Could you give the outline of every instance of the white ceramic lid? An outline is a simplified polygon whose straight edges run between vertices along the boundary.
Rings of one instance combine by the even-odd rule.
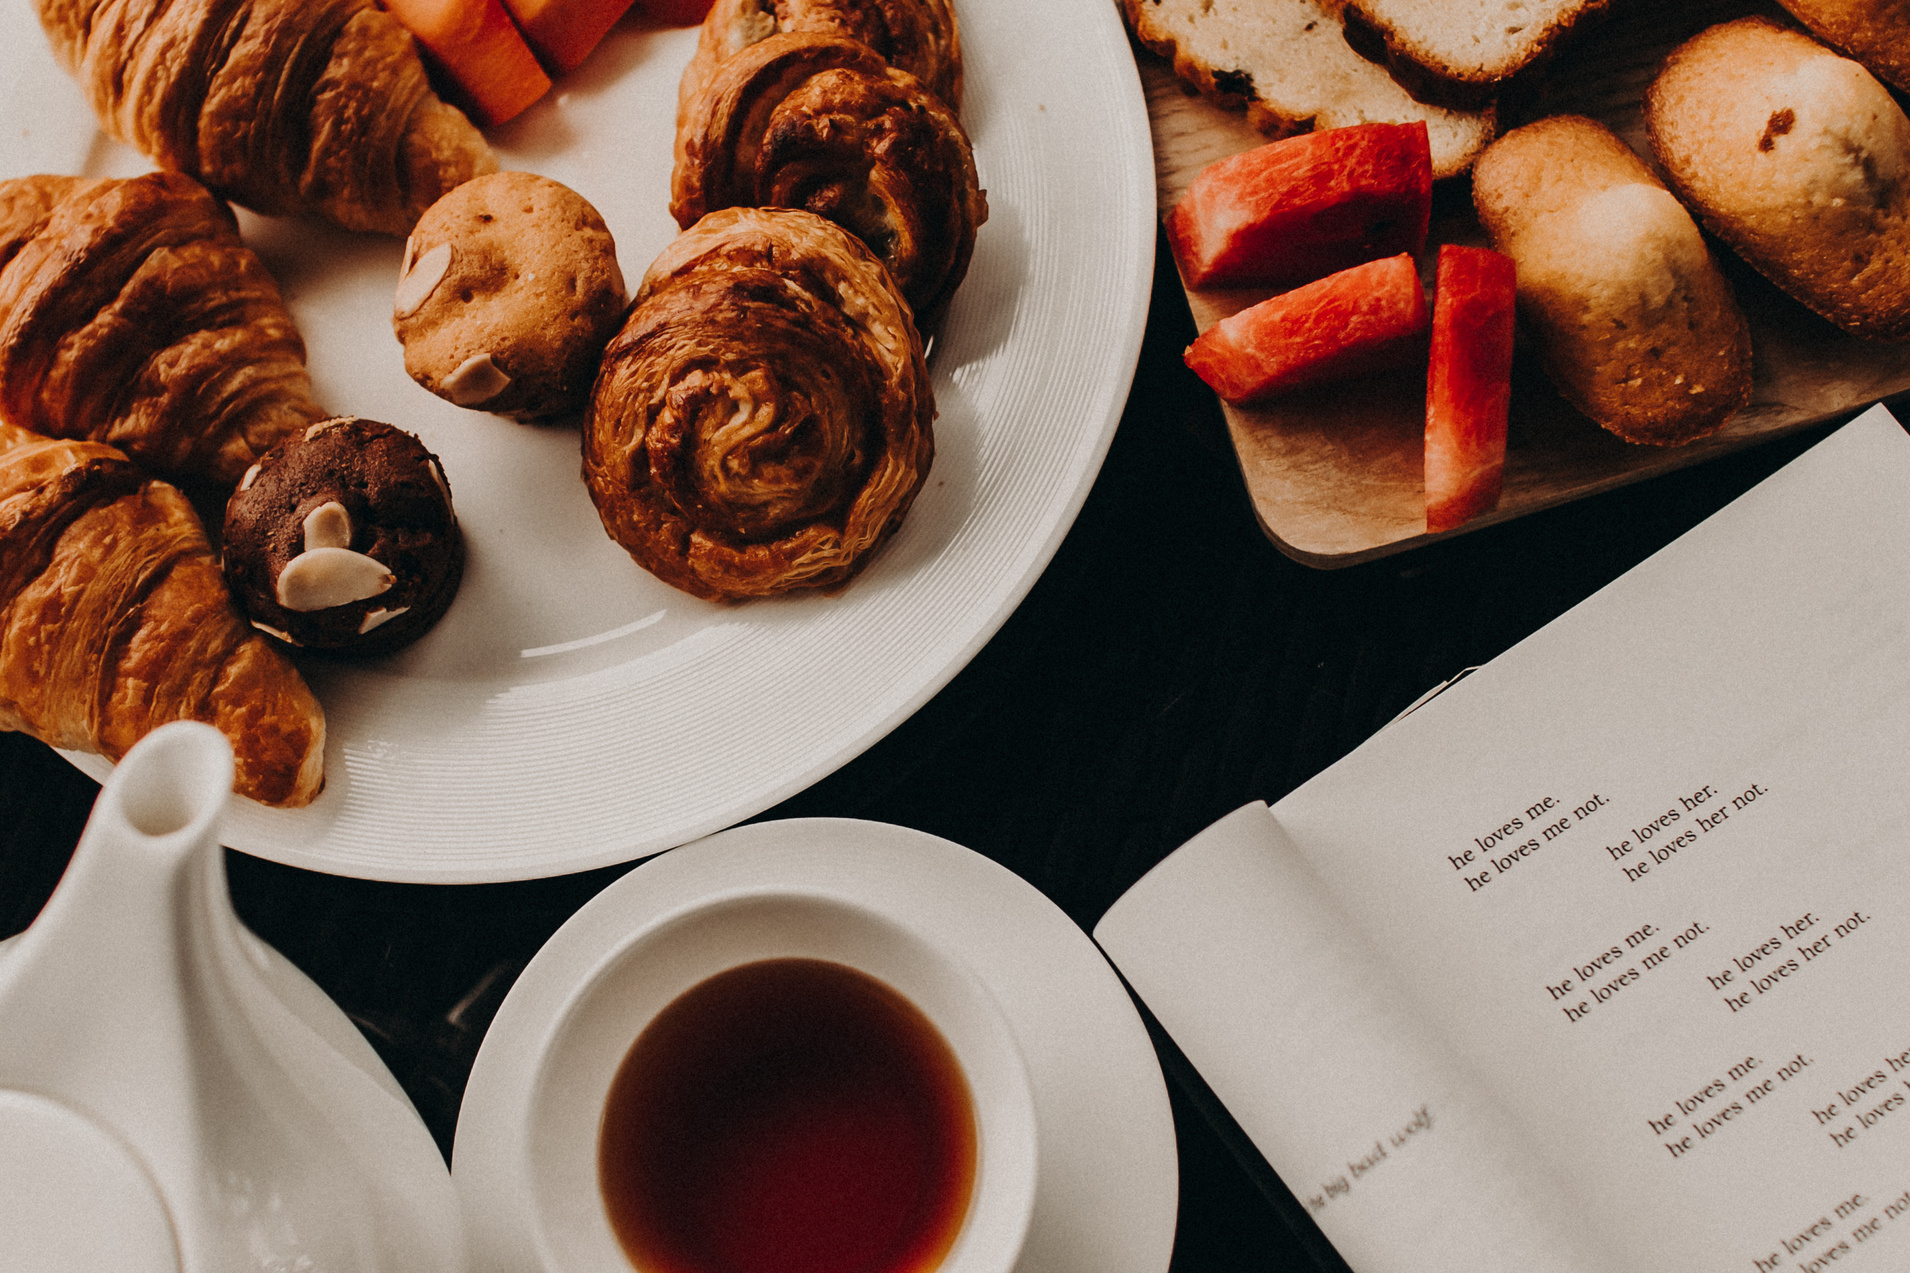
[[[0,1196],[8,1200],[0,1210],[0,1248],[6,1268],[22,1273],[70,1273],[74,1270],[112,1270],[116,1273],[178,1273],[176,1247],[167,1211],[146,1171],[110,1133],[64,1104],[30,1093],[0,1089]]]

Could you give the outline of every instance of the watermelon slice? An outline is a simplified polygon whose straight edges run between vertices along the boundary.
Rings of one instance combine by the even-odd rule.
[[[1311,133],[1263,145],[1203,168],[1167,219],[1166,230],[1185,284],[1193,288],[1248,285],[1287,286],[1311,281],[1359,263],[1424,248],[1430,219],[1432,172],[1426,123],[1371,123]]]
[[[508,121],[550,90],[551,82],[500,0],[381,0],[455,84],[458,96],[481,125],[489,126]]]
[[[1186,351],[1185,363],[1229,403],[1251,402],[1283,391],[1338,378],[1408,365],[1424,352],[1428,310],[1412,256],[1403,254],[1349,268],[1236,313],[1203,332]]]
[[[712,5],[712,0],[643,0],[637,7],[655,24],[667,26],[688,26],[702,23]]]
[[[1447,245],[1441,247],[1437,264],[1428,379],[1425,448],[1426,526],[1433,532],[1453,529],[1499,504],[1505,458],[1514,326],[1515,266],[1510,258],[1487,249]]]
[[[505,6],[541,62],[555,76],[571,71],[581,64],[632,4],[632,0],[502,0]]]

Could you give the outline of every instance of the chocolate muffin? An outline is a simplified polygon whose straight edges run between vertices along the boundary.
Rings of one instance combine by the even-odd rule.
[[[426,211],[407,242],[394,302],[393,330],[403,347],[406,371],[417,383],[458,406],[535,421],[582,409],[606,343],[617,329],[627,303],[612,237],[596,209],[578,193],[555,181],[525,172],[501,172],[461,184]]]
[[[462,577],[463,544],[441,465],[415,436],[383,423],[349,416],[320,421],[266,453],[246,474],[226,506],[223,567],[229,586],[256,628],[292,645],[334,653],[377,654],[393,651],[418,637],[446,611]]]

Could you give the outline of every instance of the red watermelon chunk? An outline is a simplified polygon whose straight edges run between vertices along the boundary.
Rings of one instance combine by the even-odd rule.
[[[1207,329],[1186,351],[1185,363],[1228,402],[1244,403],[1301,386],[1410,364],[1423,353],[1429,312],[1411,255],[1404,254],[1350,268],[1247,308]]]
[[[1514,326],[1515,268],[1512,259],[1487,249],[1447,245],[1441,247],[1436,272],[1428,382],[1425,451],[1426,524],[1428,531],[1451,530],[1499,504],[1505,458]]]
[[[1373,123],[1310,133],[1264,145],[1207,166],[1197,176],[1167,219],[1166,230],[1185,283],[1192,288],[1253,285],[1288,286],[1318,279],[1355,264],[1424,248],[1430,219],[1432,174],[1426,123]]]

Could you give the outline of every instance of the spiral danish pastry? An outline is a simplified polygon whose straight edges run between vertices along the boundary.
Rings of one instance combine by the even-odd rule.
[[[698,95],[723,61],[771,35],[788,32],[845,37],[868,46],[890,64],[914,75],[953,110],[961,108],[962,64],[957,20],[947,0],[714,0],[701,30],[698,45],[679,85],[679,111]]]
[[[735,600],[845,582],[899,525],[925,479],[933,455],[933,402],[919,337],[883,266],[857,241],[832,223],[802,210],[735,208],[712,213],[665,249],[648,271],[626,324],[607,349],[588,410],[582,459],[585,482],[608,533],[641,565],[668,583],[709,600]]]
[[[837,37],[779,33],[758,42],[724,63],[685,114],[678,135],[670,212],[686,228],[710,211],[731,206],[800,206],[853,232],[884,262],[923,327],[931,326],[967,271],[977,228],[988,215],[969,142],[953,112],[909,74],[888,66],[868,46]]]

